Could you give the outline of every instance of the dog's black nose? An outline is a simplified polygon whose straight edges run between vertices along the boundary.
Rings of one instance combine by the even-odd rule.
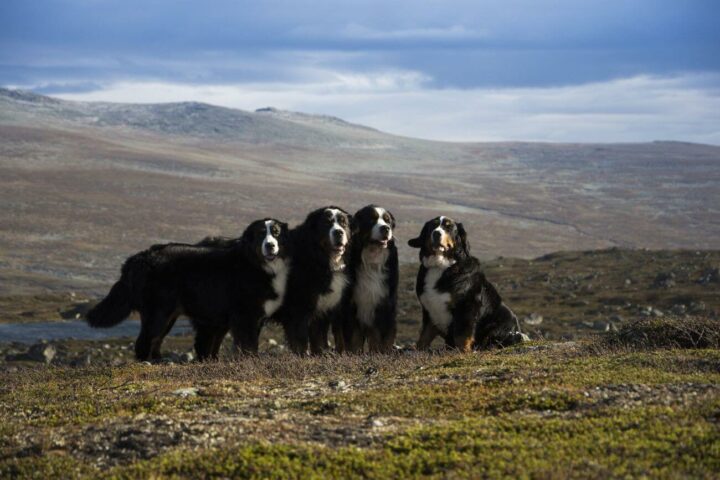
[[[432,232],[432,237],[431,237],[434,244],[439,244],[441,240],[441,233],[438,231],[436,230]]]
[[[386,238],[389,236],[390,232],[390,227],[386,225],[382,225],[379,229],[380,233]]]
[[[333,229],[332,235],[334,240],[338,242],[339,242],[344,239],[345,235],[345,234],[344,230],[338,229],[334,230]]]

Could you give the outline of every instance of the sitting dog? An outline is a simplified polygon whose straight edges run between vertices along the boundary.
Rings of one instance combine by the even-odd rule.
[[[417,345],[418,350],[426,350],[437,335],[441,335],[445,340],[447,346],[469,352],[473,347],[484,348],[492,346],[505,346],[522,340],[517,317],[503,302],[495,288],[485,277],[481,270],[479,261],[470,255],[466,232],[463,225],[448,217],[440,216],[427,222],[417,238],[409,240],[409,246],[420,249],[419,257],[421,262],[416,283],[416,292],[423,309],[422,329]]]
[[[303,223],[289,232],[289,237],[293,252],[285,299],[282,306],[275,316],[283,326],[290,351],[301,355],[307,352],[309,342],[312,354],[318,354],[328,350],[328,328],[332,325],[336,346],[342,351],[344,342],[341,329],[342,307],[349,283],[346,265],[347,247],[351,238],[351,215],[337,207],[331,206],[312,211]]]
[[[367,339],[369,352],[392,352],[396,331],[397,292],[399,271],[398,264],[398,254],[393,233],[395,222],[393,215],[389,211],[374,205],[369,205],[356,212],[353,218],[353,237],[350,248],[350,256],[349,271],[351,287],[350,304],[344,330],[345,347],[350,353],[362,352]]]
[[[121,322],[133,311],[140,312],[141,330],[135,345],[136,356],[139,360],[160,359],[160,344],[180,315],[188,316],[196,331],[195,349],[199,359],[216,358],[222,341],[229,329],[232,333],[236,347],[242,351],[256,353],[258,348],[258,339],[263,319],[273,315],[282,302],[287,281],[289,260],[287,224],[268,218],[250,223],[239,240],[223,239],[207,239],[196,245],[176,244],[156,245],[129,258],[123,265],[120,280],[114,284],[107,296],[87,314],[87,322],[94,327],[110,327]]]

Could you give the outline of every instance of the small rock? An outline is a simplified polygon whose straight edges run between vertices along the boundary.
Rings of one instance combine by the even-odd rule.
[[[523,322],[528,325],[534,326],[542,324],[543,320],[543,316],[535,312],[534,312],[524,318]]]
[[[172,392],[173,395],[176,395],[181,397],[184,398],[197,396],[200,390],[194,387],[187,387],[189,388],[184,388],[178,389]]]
[[[597,321],[593,322],[592,328],[597,331],[606,332],[610,331],[611,328],[609,323],[608,322],[600,321]]]
[[[92,356],[89,354],[85,354],[78,357],[72,361],[71,365],[74,367],[79,367],[90,366],[92,363]]]
[[[269,347],[276,347],[278,346],[278,342],[274,339],[270,338],[267,342]]]
[[[691,303],[688,308],[690,314],[698,314],[704,312],[706,309],[706,305],[704,302],[700,301],[701,302],[691,302]]]
[[[27,353],[27,359],[33,361],[42,362],[47,364],[51,363],[57,352],[54,346],[46,343],[39,343],[31,346]]]
[[[345,381],[341,380],[331,380],[328,384],[328,386],[334,389],[340,390],[345,389],[347,385]]]
[[[700,277],[697,281],[698,284],[705,285],[713,283],[720,283],[720,268],[709,268],[702,272]]]
[[[371,416],[369,416],[366,422],[369,427],[376,428],[380,428],[385,426],[385,424],[381,419]]]
[[[670,310],[672,314],[679,315],[684,315],[687,311],[687,307],[683,304],[676,304],[672,306]]]
[[[632,280],[628,278],[624,280],[624,282],[626,286],[628,286],[632,284]]]
[[[655,288],[670,288],[675,286],[675,274],[672,272],[662,272],[657,275],[654,280],[652,286]]]

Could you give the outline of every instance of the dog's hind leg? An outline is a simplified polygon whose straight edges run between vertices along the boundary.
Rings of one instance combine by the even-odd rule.
[[[290,350],[297,355],[304,355],[307,353],[309,338],[308,324],[309,322],[307,318],[291,318],[289,319],[284,319],[282,323],[285,333],[286,341]]]
[[[241,323],[235,322],[233,323],[232,332],[235,346],[238,353],[245,354],[257,354],[259,346],[259,338],[262,325],[262,319],[257,319],[248,321]]]
[[[175,319],[171,319],[172,314],[157,312],[141,312],[141,328],[140,333],[135,343],[135,348],[136,358],[141,361],[152,360],[160,360],[160,349],[164,336],[171,326]]]
[[[198,360],[204,361],[211,357],[213,352],[213,348],[215,343],[216,329],[214,328],[200,325],[196,325],[196,331],[194,343],[194,346]]]
[[[224,339],[229,329],[227,328],[218,328],[215,332],[212,343],[210,354],[210,358],[217,360],[219,356],[219,352],[222,345]]]

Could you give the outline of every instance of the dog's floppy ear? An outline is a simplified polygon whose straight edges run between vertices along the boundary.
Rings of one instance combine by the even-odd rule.
[[[413,248],[422,248],[427,234],[428,226],[427,222],[423,227],[419,236],[415,238],[408,241],[408,245]]]
[[[458,237],[460,241],[460,246],[466,256],[470,256],[470,245],[467,239],[467,234],[462,223],[459,222],[457,223]]]
[[[413,248],[421,248],[422,246],[422,237],[420,236],[415,238],[408,240],[408,245]]]
[[[391,221],[391,228],[393,228],[393,230],[396,226],[396,221],[394,216],[390,211],[386,210],[386,211],[390,217]]]
[[[359,229],[360,229],[359,223],[356,218],[355,215],[349,214],[347,214],[347,217],[350,233],[353,237],[354,236],[359,233]]]

